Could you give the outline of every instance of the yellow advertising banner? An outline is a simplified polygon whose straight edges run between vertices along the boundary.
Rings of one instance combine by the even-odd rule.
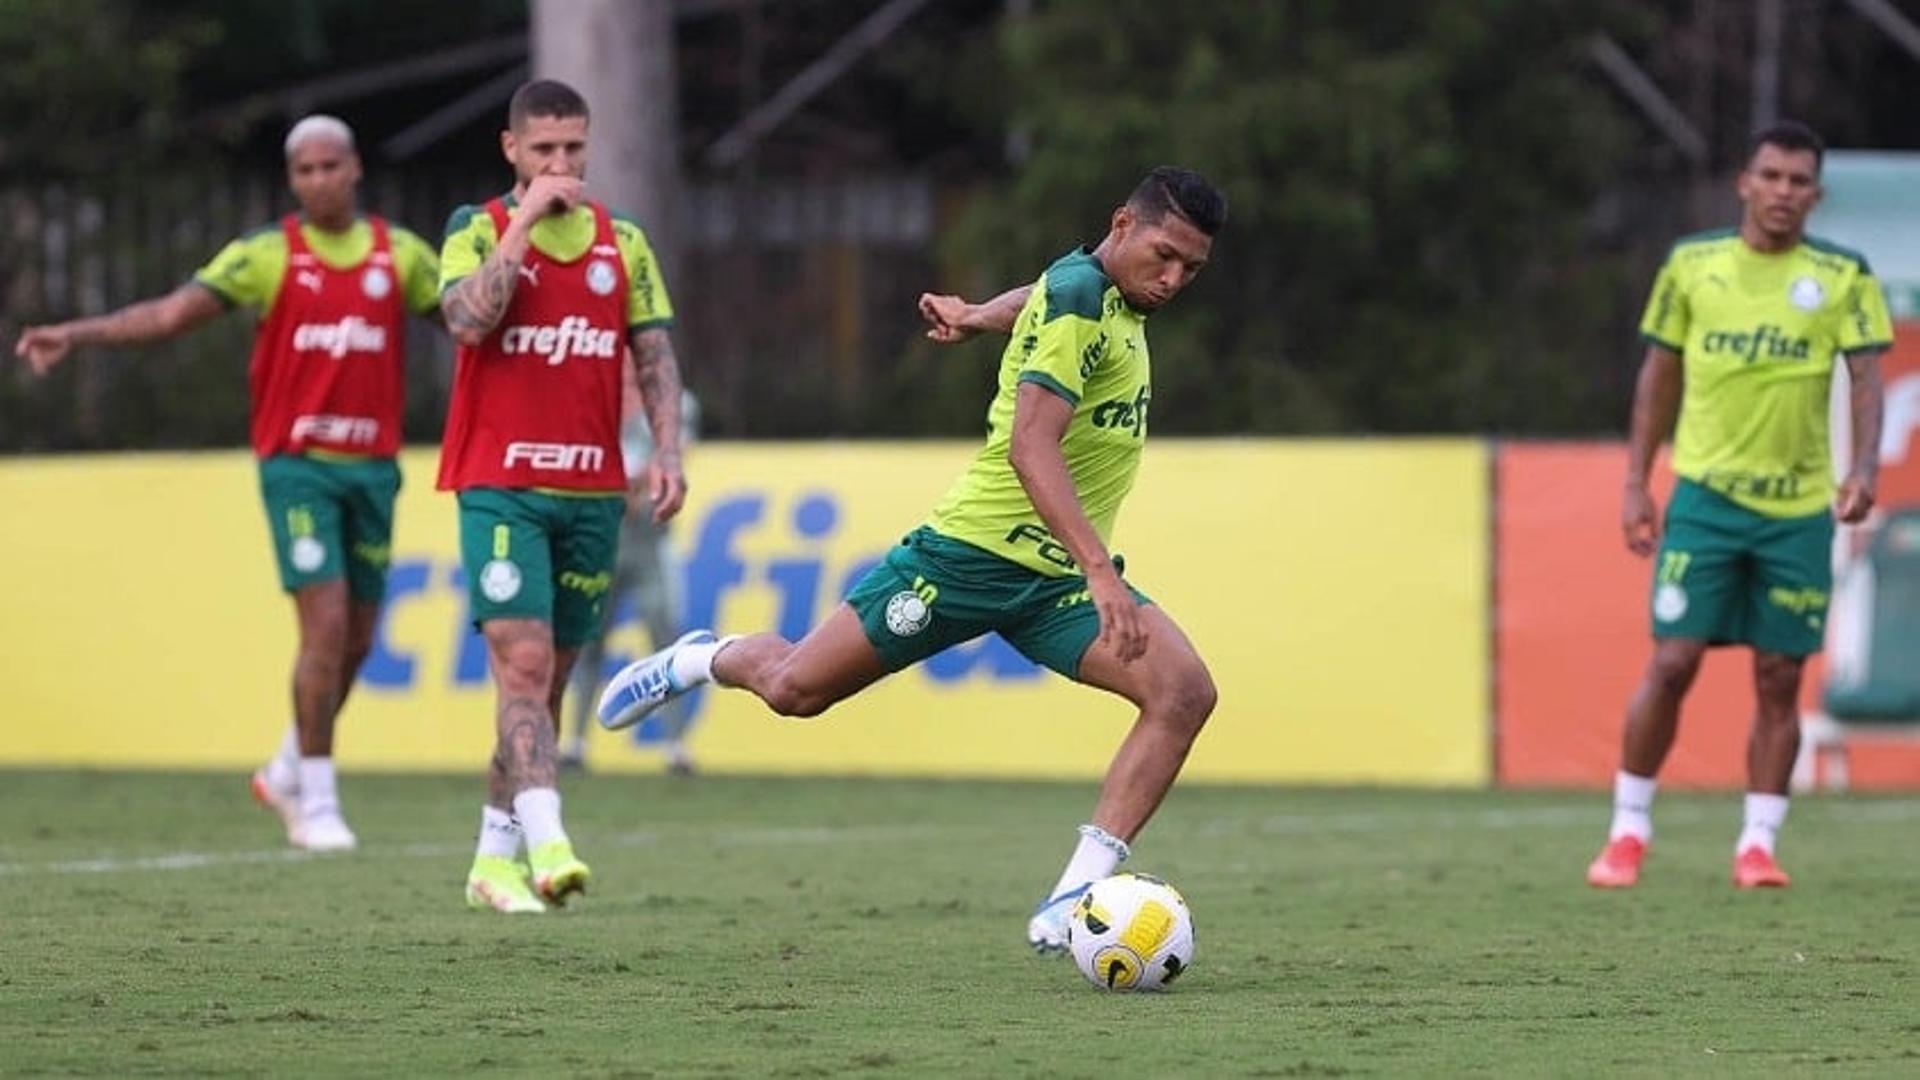
[[[1485,446],[1469,440],[1272,441],[1155,439],[1117,530],[1130,579],[1178,620],[1214,670],[1221,704],[1186,768],[1188,777],[1220,780],[1484,785],[1489,779],[1487,464]],[[17,458],[0,464],[0,701],[0,764],[243,768],[264,760],[288,724],[294,627],[290,603],[278,590],[254,462],[239,452]],[[799,635],[932,506],[975,448],[958,442],[704,444],[691,457],[692,497],[673,530],[686,625]],[[688,745],[704,770],[734,772],[1097,778],[1133,718],[1126,702],[1046,673],[991,636],[897,674],[812,722],[781,721],[743,692],[704,690],[693,703]],[[344,769],[481,769],[491,749],[491,695],[480,641],[467,624],[453,497],[433,491],[434,450],[406,452],[388,598],[375,647],[342,717],[337,752]],[[601,771],[657,769],[659,732],[650,725],[619,735],[596,732],[591,761]],[[618,608],[609,648],[619,662],[649,647],[629,602]]]

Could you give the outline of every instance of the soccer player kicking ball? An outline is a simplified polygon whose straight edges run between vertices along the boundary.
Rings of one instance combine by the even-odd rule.
[[[512,97],[501,147],[516,176],[512,194],[454,212],[443,247],[443,312],[460,347],[441,460],[439,488],[458,492],[462,554],[472,617],[484,637],[497,694],[496,739],[478,847],[465,889],[469,905],[510,913],[539,912],[585,889],[590,875],[564,831],[556,782],[557,718],[567,678],[582,645],[598,632],[612,576],[627,484],[620,445],[622,365],[629,350],[655,449],[640,480],[656,523],[672,518],[685,499],[681,464],[681,380],[668,333],[672,309],[641,228],[584,195],[589,117],[586,101],[564,83],[542,79],[522,86]]]
[[[1091,882],[1111,874],[1165,796],[1218,697],[1209,671],[1172,618],[1122,579],[1123,563],[1107,549],[1114,521],[1137,472],[1147,428],[1150,385],[1145,319],[1180,293],[1205,264],[1228,209],[1223,195],[1193,171],[1161,167],[1151,172],[1112,215],[1110,232],[1096,248],[1075,250],[1052,264],[1035,284],[975,307],[950,296],[922,298],[935,340],[955,341],[981,329],[1013,330],[989,413],[989,440],[928,519],[889,554],[824,621],[797,644],[770,633],[720,639],[699,630],[619,672],[602,694],[597,711],[603,725],[621,729],[703,682],[750,690],[781,716],[812,717],[888,674],[988,632],[996,630],[1026,656],[1076,681],[1131,700],[1140,713],[1110,766],[1097,804],[1064,871],[1028,922],[1027,940],[1041,952],[1064,949],[1069,907]]]
[[[1657,774],[1674,740],[1680,705],[1710,645],[1750,645],[1757,707],[1749,743],[1744,825],[1735,846],[1733,881],[1740,888],[1785,887],[1790,879],[1775,860],[1775,840],[1787,814],[1789,780],[1801,738],[1797,704],[1804,662],[1821,648],[1830,586],[1834,522],[1859,523],[1873,506],[1882,418],[1880,358],[1893,337],[1884,298],[1862,255],[1804,235],[1805,220],[1821,196],[1822,141],[1804,125],[1787,122],[1757,134],[1736,185],[1744,210],[1739,229],[1682,238],[1658,274],[1642,325],[1647,347],[1635,393],[1622,524],[1628,548],[1641,557],[1657,552],[1651,601],[1654,651],[1644,678],[1629,704],[1609,842],[1587,870],[1588,883],[1601,888],[1633,887],[1652,838],[1651,809]],[[1828,440],[1829,391],[1835,356],[1844,356],[1851,382],[1852,460],[1850,475],[1834,490]],[[1662,531],[1647,484],[1656,448],[1678,411],[1672,467],[1679,478]]]
[[[405,315],[430,315],[438,306],[438,264],[431,246],[412,233],[355,210],[361,168],[349,126],[334,117],[314,115],[295,124],[285,139],[286,172],[301,212],[233,240],[177,291],[97,317],[25,330],[15,350],[42,373],[64,358],[73,345],[146,343],[177,337],[238,305],[260,313],[250,366],[251,432],[282,588],[293,597],[299,637],[292,679],[293,721],[275,757],[251,778],[254,797],[280,815],[292,846],[314,851],[351,851],[358,841],[341,814],[332,755],[336,720],[372,643],[390,560],[394,502],[402,480],[395,459],[402,436]]]

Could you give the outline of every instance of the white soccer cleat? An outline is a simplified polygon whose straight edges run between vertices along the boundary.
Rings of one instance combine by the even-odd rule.
[[[348,852],[357,849],[357,838],[339,814],[333,813],[299,821],[289,839],[294,846],[315,853]]]
[[[665,703],[681,696],[693,687],[677,685],[672,673],[672,661],[679,651],[687,645],[711,643],[717,639],[709,630],[696,630],[683,635],[667,647],[626,666],[612,678],[599,697],[595,715],[606,730],[620,730],[638,723]]]
[[[1068,935],[1070,918],[1075,902],[1091,887],[1089,882],[1041,902],[1030,919],[1027,929],[1027,941],[1036,953],[1044,955],[1065,952],[1068,947]]]
[[[254,800],[264,807],[276,812],[281,819],[290,844],[297,847],[301,846],[297,838],[301,819],[298,790],[294,787],[278,787],[272,783],[266,771],[262,769],[254,772],[251,778],[251,790]]]

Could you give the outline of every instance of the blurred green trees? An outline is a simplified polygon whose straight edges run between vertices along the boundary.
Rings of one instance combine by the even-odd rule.
[[[1580,59],[1599,6],[1547,0],[1492,0],[1471,4],[1358,4],[1237,0],[1168,6],[1159,0],[1063,0],[1004,23],[1002,38],[1013,123],[1031,149],[1006,181],[972,203],[952,238],[951,263],[992,270],[993,281],[1025,279],[1075,242],[1098,240],[1111,210],[1147,168],[1165,162],[1199,169],[1227,192],[1233,208],[1209,269],[1154,324],[1156,430],[1188,432],[1596,431],[1617,425],[1619,370],[1632,364],[1617,334],[1621,263],[1585,243],[1586,220],[1627,146],[1621,108]]]

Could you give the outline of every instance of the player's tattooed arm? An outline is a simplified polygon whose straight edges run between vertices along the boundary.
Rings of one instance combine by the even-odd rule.
[[[645,480],[655,522],[663,523],[677,513],[685,499],[686,484],[681,462],[682,446],[682,379],[670,335],[664,327],[646,327],[631,331],[630,342],[636,382],[655,448],[648,464]]]
[[[920,314],[929,325],[926,334],[929,339],[943,344],[964,341],[981,332],[1009,333],[1031,292],[1032,285],[1022,285],[1004,292],[981,304],[972,304],[955,295],[922,294],[918,303]]]
[[[514,294],[529,244],[529,232],[545,210],[529,210],[525,202],[515,212],[493,250],[476,270],[450,287],[442,297],[440,309],[452,336],[462,345],[479,345],[497,326]]]
[[[1884,406],[1884,389],[1881,371],[1882,350],[1874,349],[1850,354],[1846,358],[1849,374],[1852,429],[1852,451],[1851,466],[1836,495],[1835,512],[1840,522],[1852,524],[1863,520],[1872,509],[1876,495]]]
[[[478,345],[496,327],[512,298],[524,257],[524,250],[512,255],[502,246],[491,253],[478,269],[452,286],[441,299],[441,311],[451,335],[462,345]]]

